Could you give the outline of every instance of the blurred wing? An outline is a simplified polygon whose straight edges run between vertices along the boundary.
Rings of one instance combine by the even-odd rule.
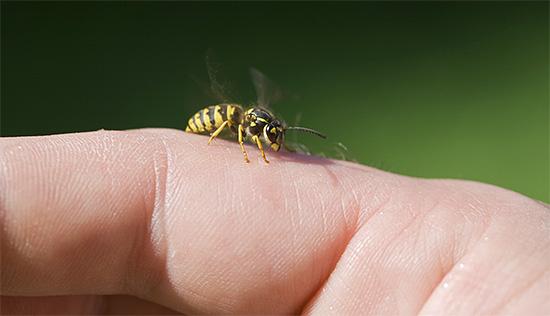
[[[265,108],[269,108],[273,104],[283,99],[292,96],[289,90],[278,85],[271,80],[258,70],[252,67],[250,70],[251,77],[258,97],[258,105]]]
[[[242,104],[242,99],[237,92],[231,80],[229,80],[224,69],[223,64],[220,57],[215,53],[213,49],[208,49],[206,56],[207,69],[210,83],[209,89],[218,102],[226,102]]]
[[[193,75],[191,75],[192,78],[202,90],[203,94],[216,101],[217,102],[223,103],[230,102],[230,100],[226,100],[226,97],[222,96],[220,96],[219,92],[214,92],[210,84],[200,79],[199,79]]]

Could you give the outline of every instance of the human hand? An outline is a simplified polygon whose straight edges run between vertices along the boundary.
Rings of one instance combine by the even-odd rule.
[[[481,183],[452,180],[427,180],[396,175],[357,164],[280,152],[267,151],[271,164],[264,163],[258,150],[249,145],[250,164],[245,163],[238,143],[219,139],[206,147],[207,137],[171,130],[147,129],[128,131],[107,131],[39,137],[3,138],[0,142],[0,196],[2,308],[4,314],[81,314],[162,313],[331,314],[550,314],[549,226],[550,206],[507,190]]]

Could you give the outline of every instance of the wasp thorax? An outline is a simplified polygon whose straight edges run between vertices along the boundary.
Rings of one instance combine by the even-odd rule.
[[[245,118],[243,124],[244,129],[248,135],[261,135],[266,125],[270,123],[273,119],[271,114],[267,111],[259,108],[252,108],[245,113]]]

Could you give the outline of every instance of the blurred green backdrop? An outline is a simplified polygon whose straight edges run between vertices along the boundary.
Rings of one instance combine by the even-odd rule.
[[[343,142],[360,163],[411,176],[478,180],[511,189],[549,203],[549,6],[547,2],[259,2],[2,2],[1,7],[1,106],[1,136],[38,135],[104,129],[122,129],[146,127],[167,127],[184,129],[188,118],[199,109],[215,102],[207,97],[190,75],[206,80],[205,52],[212,47],[226,62],[226,70],[246,100],[254,100],[253,87],[248,74],[249,67],[257,67],[275,81],[291,89],[300,99],[274,106],[292,124],[297,114],[302,113],[301,125],[317,129],[328,135],[330,140]],[[324,146],[311,136],[301,134],[299,140],[309,146]]]

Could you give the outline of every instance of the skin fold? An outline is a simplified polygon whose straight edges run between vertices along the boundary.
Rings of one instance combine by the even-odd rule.
[[[127,131],[107,131],[36,137],[1,138],[0,143],[0,198],[2,314],[169,314],[173,313],[214,314],[226,313],[259,314],[363,315],[368,314],[550,314],[550,269],[549,206],[514,192],[486,184],[455,180],[429,180],[396,175],[358,164],[269,150],[270,165],[265,163],[255,145],[245,145],[251,163],[244,163],[238,142],[218,139],[207,146],[208,137],[166,129],[144,129]]]

